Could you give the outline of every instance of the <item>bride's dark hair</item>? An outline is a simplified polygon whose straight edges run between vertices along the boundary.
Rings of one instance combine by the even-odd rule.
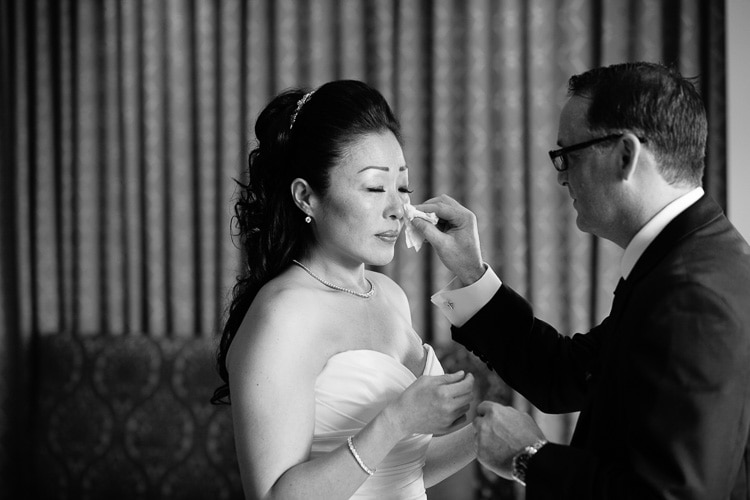
[[[340,161],[348,148],[354,141],[366,134],[391,131],[400,142],[400,126],[388,104],[378,91],[359,81],[342,80],[328,83],[315,90],[300,107],[298,103],[306,93],[303,89],[288,90],[275,97],[259,115],[255,128],[257,146],[249,153],[247,184],[237,181],[239,191],[235,204],[233,217],[244,266],[234,286],[227,319],[222,332],[217,357],[218,372],[224,382],[214,393],[211,402],[217,404],[230,402],[226,356],[231,343],[243,319],[260,288],[291,264],[292,260],[304,257],[314,240],[310,225],[304,222],[305,215],[293,202],[290,187],[292,180],[299,177],[305,179],[316,193],[324,196],[328,188],[330,169]]]

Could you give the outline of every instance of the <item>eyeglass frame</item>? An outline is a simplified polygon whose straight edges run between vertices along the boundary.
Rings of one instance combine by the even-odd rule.
[[[551,161],[556,171],[561,172],[567,171],[569,167],[564,159],[564,155],[574,151],[584,149],[597,144],[611,140],[620,138],[626,134],[623,133],[617,133],[593,139],[580,143],[554,150],[548,152]],[[638,137],[639,141],[643,143],[646,142],[645,138]],[[557,163],[557,158],[561,158],[560,163],[561,167],[559,169]]]

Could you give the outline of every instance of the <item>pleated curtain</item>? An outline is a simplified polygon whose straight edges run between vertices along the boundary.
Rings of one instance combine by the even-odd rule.
[[[231,286],[243,263],[231,238],[232,198],[254,141],[253,125],[260,111],[275,94],[290,87],[316,87],[331,79],[361,79],[381,90],[402,121],[414,203],[445,192],[476,212],[484,257],[504,281],[530,299],[541,317],[566,332],[585,331],[606,315],[618,275],[619,247],[578,231],[569,195],[558,184],[546,151],[555,148],[558,118],[569,76],[596,66],[642,59],[673,64],[687,75],[696,76],[708,108],[710,131],[705,188],[724,205],[725,156],[723,2],[690,0],[4,0],[0,5],[2,158],[0,184],[2,227],[0,338],[0,438],[11,436],[34,364],[27,355],[35,337],[66,332],[82,335],[212,336],[220,329]],[[394,278],[409,296],[415,329],[431,344],[449,343],[449,325],[428,298],[452,278],[428,246],[416,254],[399,241],[395,261],[381,270]],[[565,443],[576,416],[541,415],[519,397],[515,405],[532,412],[552,439]],[[9,471],[12,448],[0,447],[0,464]]]

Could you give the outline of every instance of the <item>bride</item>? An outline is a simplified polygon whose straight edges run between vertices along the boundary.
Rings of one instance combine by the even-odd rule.
[[[459,372],[445,375],[431,347],[423,343],[411,325],[409,305],[402,289],[385,275],[367,270],[364,265],[383,266],[392,260],[396,241],[405,223],[404,205],[408,202],[408,170],[399,140],[400,126],[381,94],[359,81],[335,81],[309,93],[288,91],[277,96],[260,115],[255,128],[258,144],[249,156],[249,181],[242,189],[234,210],[246,266],[238,281],[219,348],[218,366],[225,385],[216,390],[212,402],[231,401],[237,453],[246,498],[294,498],[426,499],[425,490],[469,464],[475,457],[473,430],[464,417],[472,400],[473,376]]]

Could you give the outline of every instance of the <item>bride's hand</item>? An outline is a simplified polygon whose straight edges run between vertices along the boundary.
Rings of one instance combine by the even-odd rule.
[[[471,374],[460,371],[455,373],[436,376],[421,376],[404,391],[391,405],[396,423],[407,435],[415,433],[426,434],[442,434],[466,419],[466,414],[469,410],[473,395],[472,391],[474,379]]]

